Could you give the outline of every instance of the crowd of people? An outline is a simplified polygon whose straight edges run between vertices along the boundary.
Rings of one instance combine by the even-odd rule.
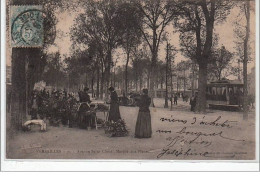
[[[50,124],[55,126],[59,124],[60,122],[64,125],[71,125],[73,114],[71,113],[76,113],[77,109],[77,101],[78,101],[75,95],[71,93],[67,93],[67,91],[65,90],[53,90],[50,92],[44,89],[42,90],[34,90],[33,93],[31,102],[31,108],[29,112],[30,112],[32,120],[33,119],[38,119],[49,118]]]
[[[46,91],[45,89],[41,90],[34,90],[32,96],[29,106],[30,108],[29,112],[31,116],[31,120],[40,119],[45,119],[45,118],[49,120],[50,125],[54,126],[58,126],[61,124],[65,126],[74,127],[85,128],[87,129],[96,127],[97,124],[100,119],[96,119],[96,111],[100,111],[103,112],[108,111],[109,108],[105,104],[101,103],[91,103],[90,97],[88,93],[89,90],[86,86],[84,89],[77,92],[72,92],[68,93],[65,89],[63,90],[58,90]],[[116,121],[113,114],[112,117],[114,118],[109,118],[110,122],[112,120]],[[113,106],[112,107],[112,111],[114,111]]]
[[[84,88],[84,90],[80,90],[76,93],[69,93],[65,90],[58,90],[46,91],[45,89],[41,90],[34,90],[33,93],[31,102],[31,107],[30,111],[32,120],[37,119],[49,118],[50,125],[57,126],[60,124],[71,127],[75,124],[75,119],[79,127],[87,128],[95,126],[94,122],[96,117],[93,111],[91,111],[91,102],[90,97],[88,94],[88,88]],[[139,112],[137,118],[135,132],[135,136],[139,138],[147,138],[151,137],[152,132],[151,125],[151,117],[149,107],[151,103],[151,99],[148,95],[148,90],[144,89],[137,102],[137,106],[139,107]],[[110,105],[109,112],[107,120],[109,122],[117,122],[121,120],[121,117],[119,107],[119,99],[117,94],[114,88],[110,87],[108,90],[110,93]],[[197,91],[190,99],[191,111],[195,111],[196,102],[198,98]],[[175,94],[173,103],[177,105],[177,94]]]

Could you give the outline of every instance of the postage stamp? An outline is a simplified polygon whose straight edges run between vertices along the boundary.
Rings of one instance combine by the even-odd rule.
[[[29,5],[31,6],[11,6],[10,9],[10,23],[11,29],[10,27],[11,46],[14,47],[41,47],[43,44],[43,21],[42,10],[42,6],[38,5],[37,6],[33,6]]]

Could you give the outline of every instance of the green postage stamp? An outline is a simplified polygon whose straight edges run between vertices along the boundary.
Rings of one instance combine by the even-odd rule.
[[[43,19],[42,6],[38,5],[32,5],[28,6],[11,6],[10,9],[10,22],[11,42],[11,46],[14,47],[41,47],[43,44]]]

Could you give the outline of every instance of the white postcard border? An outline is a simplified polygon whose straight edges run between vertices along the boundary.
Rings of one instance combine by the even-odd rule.
[[[230,161],[220,160],[213,161],[197,160],[189,160],[185,161],[181,160],[175,161],[142,160],[144,161],[132,160],[64,160],[7,160],[5,156],[6,150],[6,139],[5,137],[6,133],[5,129],[6,123],[5,119],[6,115],[6,106],[5,102],[6,98],[5,90],[6,70],[6,23],[6,11],[5,0],[1,1],[1,171],[259,171],[259,91],[256,91],[256,160],[234,160]],[[256,0],[256,57],[256,90],[259,90],[259,1]]]

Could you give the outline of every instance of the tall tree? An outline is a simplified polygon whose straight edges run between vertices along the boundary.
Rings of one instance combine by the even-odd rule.
[[[80,74],[82,74],[78,71],[81,69],[81,65],[79,63],[77,59],[76,59],[73,56],[65,58],[64,62],[66,63],[66,69],[65,69],[68,76],[68,91],[73,90],[76,85],[77,87],[80,83]]]
[[[231,73],[231,61],[233,57],[233,54],[229,51],[223,46],[222,47],[213,52],[212,57],[212,61],[209,62],[208,69],[209,77],[214,80],[215,79],[220,80],[225,77],[229,76]]]
[[[137,78],[139,81],[139,88],[141,92],[141,89],[145,87],[147,88],[149,87],[149,83],[150,67],[150,63],[151,63],[150,59],[150,55],[147,50],[146,47],[146,45],[143,45],[143,47],[141,49],[135,48],[135,50],[133,54],[132,61],[133,68],[137,76]],[[145,80],[146,80],[147,86],[145,86]],[[143,79],[145,78],[146,76],[146,79]]]
[[[236,36],[236,37],[238,40],[236,44],[237,44],[238,51],[239,55],[240,56],[243,63],[243,84],[244,82],[243,91],[243,118],[245,121],[248,117],[248,93],[247,70],[247,64],[250,58],[250,41],[249,43],[250,37],[250,24],[251,12],[252,8],[250,6],[250,1],[239,2],[238,6],[240,9],[241,14],[243,14],[243,18],[242,20],[241,17],[239,22],[237,22],[235,30]],[[241,20],[245,21],[245,25],[241,24]]]
[[[182,13],[179,17],[175,22],[175,26],[178,27],[179,31],[181,34],[180,36],[185,38],[192,42],[190,47],[195,47],[195,53],[193,53],[194,58],[199,66],[199,92],[196,110],[200,112],[206,112],[206,97],[207,75],[207,69],[208,63],[211,57],[214,38],[213,36],[214,28],[214,24],[224,21],[229,13],[233,3],[231,1],[211,0],[195,0],[189,1],[185,0],[179,2],[176,5]]]
[[[177,70],[179,73],[177,74],[178,78],[178,80],[183,82],[183,89],[185,95],[188,80],[189,76],[187,72],[188,69],[189,71],[189,67],[190,69],[192,65],[190,64],[192,64],[189,60],[187,61],[181,61],[181,62],[177,64]]]
[[[119,26],[119,19],[117,14],[118,4],[119,2],[115,0],[103,0],[99,1],[91,0],[85,5],[85,11],[78,16],[75,21],[76,22],[75,26],[71,30],[72,37],[73,42],[87,46],[90,41],[94,41],[98,42],[100,54],[102,55],[102,65],[104,72],[102,71],[101,89],[103,90],[104,82],[105,80],[106,91],[109,86],[110,80],[110,75],[112,60],[112,53],[114,49],[118,46],[121,38],[120,37],[121,32]]]
[[[138,14],[138,9],[131,0],[128,2],[123,2],[123,3],[119,5],[117,12],[118,18],[120,19],[118,23],[121,29],[121,45],[126,53],[125,75],[125,93],[129,92],[128,91],[127,89],[128,87],[128,66],[130,59],[130,55],[134,50],[141,42],[141,35],[142,35],[140,30],[138,30],[142,28],[141,20],[142,22],[142,16],[139,12]]]
[[[60,53],[56,52],[56,53],[48,55],[47,64],[44,70],[44,72],[42,78],[48,85],[55,86],[56,88],[62,86],[64,86],[66,81],[66,74],[65,74],[63,66],[61,62]]]
[[[150,83],[149,87],[151,96],[153,97],[154,95],[155,81],[155,74],[156,66],[158,58],[158,54],[160,43],[161,42],[163,33],[168,25],[174,18],[177,14],[178,11],[176,9],[174,5],[174,1],[172,0],[145,0],[147,1],[140,0],[136,0],[136,4],[139,9],[140,13],[144,16],[142,23],[143,23],[143,28],[140,29],[143,35],[144,40],[145,40],[149,47],[151,54]],[[154,106],[153,102],[151,105]]]
[[[97,80],[98,82],[97,88],[99,88],[99,78],[94,78],[99,75],[99,70],[100,60],[99,56],[98,47],[96,44],[97,43],[93,41],[88,44],[88,48],[83,50],[77,49],[75,50],[70,58],[66,59],[67,68],[66,69],[68,75],[71,81],[69,82],[73,83],[73,82],[77,84],[82,84],[82,82],[77,82],[75,81],[80,79],[76,78],[75,77],[76,80],[71,80],[74,76],[78,76],[78,77],[83,74],[85,74],[86,75],[85,80],[85,85],[91,85],[91,89],[93,94],[94,92],[94,80]],[[97,91],[98,95],[99,98],[99,91]]]
[[[166,63],[162,61],[158,61],[156,72],[157,72],[156,79],[156,87],[158,88],[160,87],[162,89],[165,82],[165,77]]]

